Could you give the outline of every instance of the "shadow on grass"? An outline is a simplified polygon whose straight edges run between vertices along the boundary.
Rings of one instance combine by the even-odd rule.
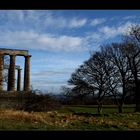
[[[78,115],[88,117],[92,117],[90,116],[96,117],[109,116],[108,114],[96,114],[83,112],[78,112],[80,113],[73,113],[73,115]]]

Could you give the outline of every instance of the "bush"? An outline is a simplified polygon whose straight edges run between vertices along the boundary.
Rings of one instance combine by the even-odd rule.
[[[16,108],[22,110],[27,111],[31,112],[30,111],[40,112],[45,111],[49,111],[57,109],[61,107],[60,103],[50,95],[49,94],[43,95],[42,94],[38,95],[34,92],[31,92],[27,94],[26,95],[24,98],[25,101],[23,101],[25,102]]]

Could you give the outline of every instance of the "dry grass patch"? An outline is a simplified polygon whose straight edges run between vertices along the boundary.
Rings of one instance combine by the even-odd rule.
[[[36,129],[43,128],[43,129],[47,129],[48,127],[46,126],[51,126],[52,130],[55,129],[76,129],[81,130],[79,129],[84,129],[88,130],[89,129],[98,130],[98,128],[104,130],[108,130],[112,129],[119,130],[140,130],[140,113],[132,113],[116,114],[112,114],[109,116],[87,116],[79,115],[71,113],[60,113],[56,111],[42,112],[32,112],[20,111],[9,109],[1,109],[0,112],[0,119],[2,124],[3,122],[3,126],[7,124],[8,123],[4,123],[9,121],[9,125],[12,119],[12,122],[11,127],[14,127],[14,124],[16,124],[20,126],[25,125],[25,129],[27,124],[35,124]],[[22,124],[19,123],[23,122],[22,123]]]

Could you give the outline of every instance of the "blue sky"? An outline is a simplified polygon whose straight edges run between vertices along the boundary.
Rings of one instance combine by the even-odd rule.
[[[70,77],[72,72],[80,65],[86,60],[90,57],[90,52],[98,50],[100,45],[112,42],[121,40],[121,35],[126,33],[126,30],[133,24],[140,24],[140,10],[0,10],[0,48],[21,49],[29,50],[29,53],[32,55],[31,60],[31,84],[34,89],[39,89],[43,91],[55,92],[59,92],[61,86],[67,85],[67,82]],[[16,64],[24,68],[24,58],[17,56],[16,59]],[[23,69],[22,74],[23,76]]]

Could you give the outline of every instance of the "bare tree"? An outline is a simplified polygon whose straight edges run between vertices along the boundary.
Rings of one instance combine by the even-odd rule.
[[[118,87],[122,89],[122,93],[117,92],[117,94],[113,94],[115,98],[118,105],[119,113],[122,113],[122,107],[124,103],[126,95],[127,95],[126,87],[127,83],[129,80],[131,76],[130,68],[129,67],[128,58],[126,57],[125,50],[125,46],[126,48],[125,44],[121,43],[112,43],[111,45],[107,45],[104,49],[103,51],[106,52],[106,57],[109,58],[107,62],[112,64],[114,72],[114,76],[111,77],[114,78],[117,76],[117,79],[115,81],[115,85],[118,85],[116,86],[117,88],[119,84],[120,86]],[[117,99],[119,99],[119,103],[118,101]],[[113,85],[111,84],[110,84],[111,86]]]
[[[101,113],[102,111],[102,102],[105,96],[108,96],[110,92],[108,84],[109,82],[109,77],[106,72],[107,70],[109,75],[111,70],[112,72],[112,68],[106,66],[107,62],[104,55],[100,52],[96,52],[94,53],[93,53],[89,59],[90,60],[85,61],[83,65],[81,65],[79,69],[74,73],[72,74],[71,78],[68,82],[71,84],[75,85],[75,89],[74,87],[73,90],[77,90],[78,92],[76,93],[79,93],[82,89],[82,93],[83,95],[91,93],[94,95],[95,93],[97,97],[98,110],[98,113]]]
[[[127,90],[130,83],[130,82],[134,81],[135,86],[136,106],[136,111],[140,111],[140,57],[140,26],[132,26],[130,32],[130,34],[125,37],[125,41],[121,43],[113,43],[110,45],[103,45],[100,52],[94,52],[89,59],[90,60],[85,61],[83,65],[82,65],[72,74],[71,78],[68,82],[73,85],[75,85],[75,87],[71,90],[76,91],[78,91],[74,93],[83,95],[89,94],[89,92],[93,92],[93,95],[98,95],[97,97],[98,109],[98,113],[101,113],[102,101],[105,96],[114,96],[118,105],[118,109],[120,113],[122,112],[122,108],[125,101],[125,99],[127,95]],[[120,89],[122,89],[122,92],[120,92]]]
[[[133,76],[133,80],[135,85],[135,89],[136,103],[136,111],[140,112],[140,26],[138,25],[132,25],[130,29],[129,35],[125,36],[125,40],[124,41],[126,44],[126,55],[128,59],[129,65]]]
[[[77,91],[77,93],[75,94],[82,93],[83,96],[88,93],[94,91],[93,93],[97,95],[98,111],[98,113],[101,113],[102,103],[103,100],[105,96],[111,97],[110,96],[114,97],[118,106],[119,113],[123,112],[122,111],[122,108],[127,94],[127,90],[126,89],[127,83],[132,76],[129,65],[128,59],[126,56],[125,51],[126,47],[124,43],[113,43],[110,45],[105,45],[101,46],[101,50],[100,52],[96,52],[92,54],[89,60],[85,61],[83,65],[81,65],[79,69],[76,70],[76,72],[72,74],[71,78],[68,82],[76,86],[72,89]],[[120,92],[120,89],[122,89],[122,92]]]

